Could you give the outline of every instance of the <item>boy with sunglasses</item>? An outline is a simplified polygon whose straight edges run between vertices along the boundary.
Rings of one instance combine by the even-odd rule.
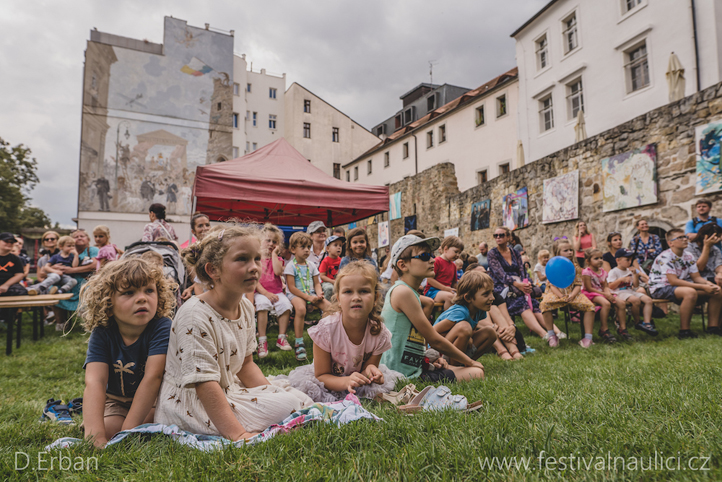
[[[400,279],[387,291],[381,317],[392,334],[392,348],[382,354],[381,363],[410,379],[420,377],[423,381],[436,382],[442,379],[449,381],[483,378],[484,374],[483,366],[469,357],[436,331],[423,312],[418,290],[422,280],[433,276],[434,258],[431,253],[441,245],[438,238],[422,238],[412,235],[407,235],[398,239],[392,248],[390,262]],[[451,366],[441,357],[424,369],[426,344],[436,350],[465,366]]]
[[[655,260],[650,271],[649,280],[650,293],[653,298],[669,300],[680,305],[680,328],[678,339],[697,338],[696,334],[690,330],[691,317],[695,306],[699,297],[706,297],[708,302],[709,326],[707,332],[711,334],[722,335],[719,325],[720,313],[722,309],[722,293],[719,286],[702,278],[699,273],[694,257],[688,252],[684,252],[688,245],[688,238],[682,229],[675,228],[667,231],[666,238],[671,249],[662,252]]]

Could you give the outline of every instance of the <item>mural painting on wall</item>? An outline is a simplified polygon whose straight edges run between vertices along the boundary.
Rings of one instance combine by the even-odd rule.
[[[389,220],[401,219],[401,192],[390,195],[390,198]]]
[[[412,215],[414,216],[409,216],[404,218],[404,234],[408,233],[408,231],[417,229],[417,219],[416,215]]]
[[[603,212],[608,212],[657,203],[657,197],[656,144],[650,144],[645,147],[607,158],[602,159],[603,201]]]
[[[385,221],[378,224],[378,246],[380,247],[389,246],[389,221]]]
[[[720,152],[722,137],[722,122],[713,122],[711,123],[697,127],[695,140],[696,150],[696,194],[705,194],[715,192],[722,191],[722,172],[720,168]]]
[[[528,203],[527,188],[524,187],[513,193],[508,194],[503,197],[503,211],[502,215],[503,221],[503,225],[512,230],[527,227],[529,222],[528,215]]]
[[[487,199],[482,201],[472,204],[470,228],[471,231],[475,231],[489,228],[490,218],[490,207],[491,201]]]
[[[151,203],[165,203],[168,214],[191,215],[191,193],[197,166],[229,158],[232,142],[232,89],[233,37],[188,26],[184,21],[166,17],[163,55],[112,46],[90,41],[86,53],[79,189],[79,210],[128,213],[145,213]]]
[[[543,187],[543,208],[542,223],[554,223],[578,218],[578,192],[579,172],[577,170],[552,178],[544,180]]]

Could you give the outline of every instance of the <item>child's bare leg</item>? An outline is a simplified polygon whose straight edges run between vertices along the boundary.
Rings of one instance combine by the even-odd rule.
[[[483,327],[479,327],[472,333],[471,341],[476,349],[472,358],[477,359],[493,346],[496,347],[496,342],[499,340],[495,329],[489,326],[485,326]],[[502,343],[502,349],[506,351],[503,347]]]
[[[257,311],[258,333],[259,337],[265,337],[267,329],[268,317],[269,312],[267,310]]]
[[[143,423],[152,423],[154,422],[155,408],[151,408]]]
[[[691,320],[694,308],[697,301],[698,295],[697,291],[693,288],[683,287],[676,287],[674,290],[674,297],[681,300],[680,309],[680,330],[690,330]]]
[[[544,323],[545,331],[542,331],[542,337],[547,334],[547,332],[553,329],[553,318],[552,313],[551,311],[547,311],[542,314]]]
[[[444,311],[450,308],[452,304],[452,300],[454,296],[453,292],[445,291],[439,291],[434,298],[435,302],[444,302]]]
[[[640,322],[640,298],[636,296],[630,296],[627,300],[631,305],[632,317],[633,315],[635,325],[638,325]],[[645,307],[645,322],[647,322],[646,317],[646,304]]]
[[[600,327],[601,331],[608,331],[608,317],[610,312],[611,306],[610,302],[606,298],[602,296],[596,296],[591,300],[595,305],[600,306],[600,319],[601,325]],[[592,332],[587,331],[588,334]]]
[[[615,298],[614,302],[616,307],[617,313],[617,318],[619,325],[620,330],[626,330],[626,304],[622,299]]]
[[[546,326],[546,315],[540,320],[535,315],[530,308],[521,313],[521,317],[526,326],[534,333],[543,338],[547,333],[547,331],[552,329],[551,326],[553,326],[553,320],[551,321],[548,329],[542,327],[541,321],[545,324],[543,325]],[[551,313],[549,313],[550,321],[551,319]]]
[[[306,301],[298,297],[294,297],[291,301],[295,311],[294,322],[294,330],[296,338],[302,338],[306,312]]]
[[[503,342],[509,353],[512,357],[515,360],[524,358],[522,354],[520,353],[516,343],[515,339],[514,342]]]
[[[543,316],[541,313],[535,312],[534,314],[537,320],[540,324],[540,326],[543,326]],[[553,323],[552,328],[556,335],[558,335],[563,332],[554,324]],[[544,334],[548,333],[545,329]]]
[[[471,337],[472,331],[471,325],[467,322],[463,321],[456,324],[448,332],[444,337],[458,348],[462,353],[466,353],[469,341]],[[449,363],[455,366],[461,366],[461,363],[452,359]]]
[[[641,297],[641,303],[644,303],[644,323],[651,324],[654,304],[652,299],[647,295]],[[639,319],[639,315],[637,313],[637,323]],[[640,298],[634,298],[640,300]]]
[[[121,431],[123,424],[125,420],[125,417],[118,415],[112,415],[104,418],[104,424],[106,433],[106,437],[108,441],[117,433]]]
[[[279,329],[279,335],[285,335],[287,331],[290,319],[290,317],[291,312],[287,311],[281,315],[278,319]]]
[[[493,343],[493,346],[496,351],[498,356],[502,359],[506,361],[514,360],[512,356],[504,344],[501,340],[498,340]]]
[[[595,314],[594,310],[589,312],[585,312],[584,314],[583,321],[585,330],[585,334],[593,334],[594,318]]]
[[[453,371],[455,375],[457,380],[462,381],[466,381],[474,379],[484,379],[484,370],[474,367],[467,367],[449,366],[449,369]]]

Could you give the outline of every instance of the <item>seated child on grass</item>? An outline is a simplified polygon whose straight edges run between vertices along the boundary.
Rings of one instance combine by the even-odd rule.
[[[261,271],[261,231],[254,227],[225,224],[213,227],[202,241],[183,250],[184,262],[193,269],[207,291],[185,302],[174,318],[168,345],[166,369],[159,397],[155,421],[167,425],[176,424],[180,429],[199,434],[219,435],[232,441],[251,438],[271,425],[280,423],[292,412],[311,405],[312,401],[304,394],[292,388],[286,390],[269,382],[253,359],[253,352],[257,348],[253,306],[248,298],[254,293]]]
[[[440,247],[441,255],[434,258],[434,276],[427,279],[427,286],[423,294],[437,302],[444,302],[444,310],[449,309],[455,296],[457,279],[456,267],[454,263],[464,248],[463,242],[457,236],[447,236],[443,241]]]
[[[349,231],[348,235],[346,238],[346,255],[340,260],[339,269],[341,269],[353,260],[363,260],[373,265],[378,273],[378,266],[371,256],[371,249],[366,230],[360,227],[358,227]]]
[[[615,343],[616,339],[610,332],[608,326],[608,318],[613,304],[617,312],[618,334],[628,341],[633,341],[626,328],[626,303],[611,292],[607,284],[607,273],[602,267],[602,251],[595,248],[589,248],[584,251],[586,268],[582,271],[582,278],[583,282],[582,293],[599,308],[600,320],[600,329],[598,333],[605,343]]]
[[[435,331],[443,336],[472,359],[477,359],[494,344],[498,342],[497,334],[493,327],[491,322],[481,324],[486,318],[494,300],[493,287],[493,282],[487,274],[476,271],[471,271],[463,276],[459,283],[458,288],[451,307],[440,315],[434,324]],[[507,352],[502,343],[501,348]],[[458,361],[451,364],[457,365]]]
[[[637,291],[640,281],[639,271],[630,269],[635,256],[634,252],[621,247],[615,254],[617,266],[611,270],[607,276],[607,282],[610,289],[615,294],[617,298],[631,305],[632,314],[635,320],[635,328],[655,337],[658,333],[652,324],[652,316],[654,304],[652,299],[647,295]],[[640,323],[640,305],[644,303],[644,322]]]
[[[680,305],[680,328],[678,339],[697,338],[696,334],[690,330],[691,319],[693,311],[699,297],[705,298],[708,302],[709,325],[707,332],[711,334],[722,335],[720,327],[720,313],[722,309],[722,294],[718,285],[701,277],[695,259],[690,253],[685,251],[688,245],[688,238],[682,229],[675,228],[666,232],[666,238],[670,248],[659,255],[655,260],[650,271],[649,280],[650,293],[653,298],[669,300]]]
[[[559,337],[554,333],[552,311],[568,307],[573,310],[584,313],[583,323],[585,335],[579,343],[583,348],[587,348],[594,344],[592,335],[594,322],[595,310],[594,304],[581,292],[582,282],[581,271],[577,265],[574,251],[571,243],[566,239],[560,239],[554,242],[552,252],[554,256],[562,256],[568,259],[574,264],[576,271],[576,276],[572,284],[566,288],[559,288],[549,282],[540,306],[543,316],[544,325],[548,332],[548,342],[550,347],[558,347]]]
[[[86,330],[90,332],[85,363],[85,384],[83,413],[85,438],[93,439],[94,446],[102,447],[119,431],[133,428],[141,424],[153,422],[155,405],[164,371],[171,323],[170,316],[175,306],[173,286],[163,275],[161,271],[142,259],[132,258],[109,264],[89,280],[82,290],[79,312]]]
[[[293,370],[288,377],[291,386],[304,392],[317,402],[329,402],[345,398],[346,393],[354,393],[360,397],[372,399],[378,394],[393,391],[396,381],[403,376],[380,364],[381,354],[391,348],[391,334],[381,318],[381,296],[377,273],[370,264],[362,262],[352,262],[341,270],[335,281],[335,301],[331,309],[333,314],[322,319],[316,326],[309,328],[308,333],[313,341],[313,364],[302,366]]]
[[[65,274],[56,267],[61,266],[65,266],[74,268],[79,266],[79,257],[75,247],[75,242],[73,238],[69,236],[62,236],[58,241],[59,252],[52,256],[50,258],[44,269],[47,274],[46,278],[43,282],[32,285],[28,289],[28,295],[46,294],[67,293],[71,292],[77,283],[77,281],[74,277]]]
[[[398,239],[392,248],[390,255],[392,264],[399,275],[399,279],[387,292],[381,316],[392,335],[392,347],[382,355],[381,362],[391,369],[399,372],[407,378],[419,377],[425,381],[435,382],[444,379],[448,381],[458,380],[467,380],[484,377],[483,366],[477,361],[473,360],[436,331],[422,310],[420,296],[417,290],[423,279],[433,276],[433,259],[431,253],[440,245],[439,238],[429,238],[423,239],[417,236],[407,235]],[[436,370],[423,370],[424,358],[427,343],[442,354],[465,365],[464,367],[448,366],[442,357],[435,361]]]
[[[295,341],[294,347],[296,359],[304,362],[307,358],[306,349],[304,345],[303,332],[307,307],[314,308],[319,308],[324,311],[330,307],[330,303],[321,295],[322,291],[319,279],[319,271],[313,263],[307,261],[312,245],[311,237],[303,232],[295,232],[289,240],[289,248],[294,257],[286,266],[283,273],[286,278],[287,289],[286,294],[293,306],[295,311],[294,321]]]
[[[265,358],[268,354],[267,329],[269,314],[273,314],[277,319],[279,332],[276,343],[276,347],[284,351],[288,351],[292,349],[287,340],[287,331],[293,306],[288,298],[284,293],[284,288],[282,278],[285,264],[283,259],[279,254],[284,239],[282,230],[267,222],[262,229],[262,237],[261,248],[262,256],[261,263],[262,267],[261,274],[253,299],[257,316],[258,340],[258,358]]]
[[[323,292],[325,298],[330,302],[334,291],[334,285],[343,253],[344,245],[346,238],[342,236],[332,235],[325,241],[326,249],[326,255],[321,262],[319,269]]]

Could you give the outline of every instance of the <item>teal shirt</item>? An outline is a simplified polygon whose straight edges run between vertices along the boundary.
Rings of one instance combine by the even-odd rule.
[[[387,292],[381,315],[386,326],[392,334],[391,340],[392,348],[382,354],[380,363],[385,365],[390,369],[401,373],[408,378],[415,378],[421,374],[426,344],[424,337],[419,333],[404,313],[396,311],[392,308],[390,298],[394,289],[400,285],[404,285],[410,288],[413,292],[421,306],[419,294],[405,282],[398,280]]]

